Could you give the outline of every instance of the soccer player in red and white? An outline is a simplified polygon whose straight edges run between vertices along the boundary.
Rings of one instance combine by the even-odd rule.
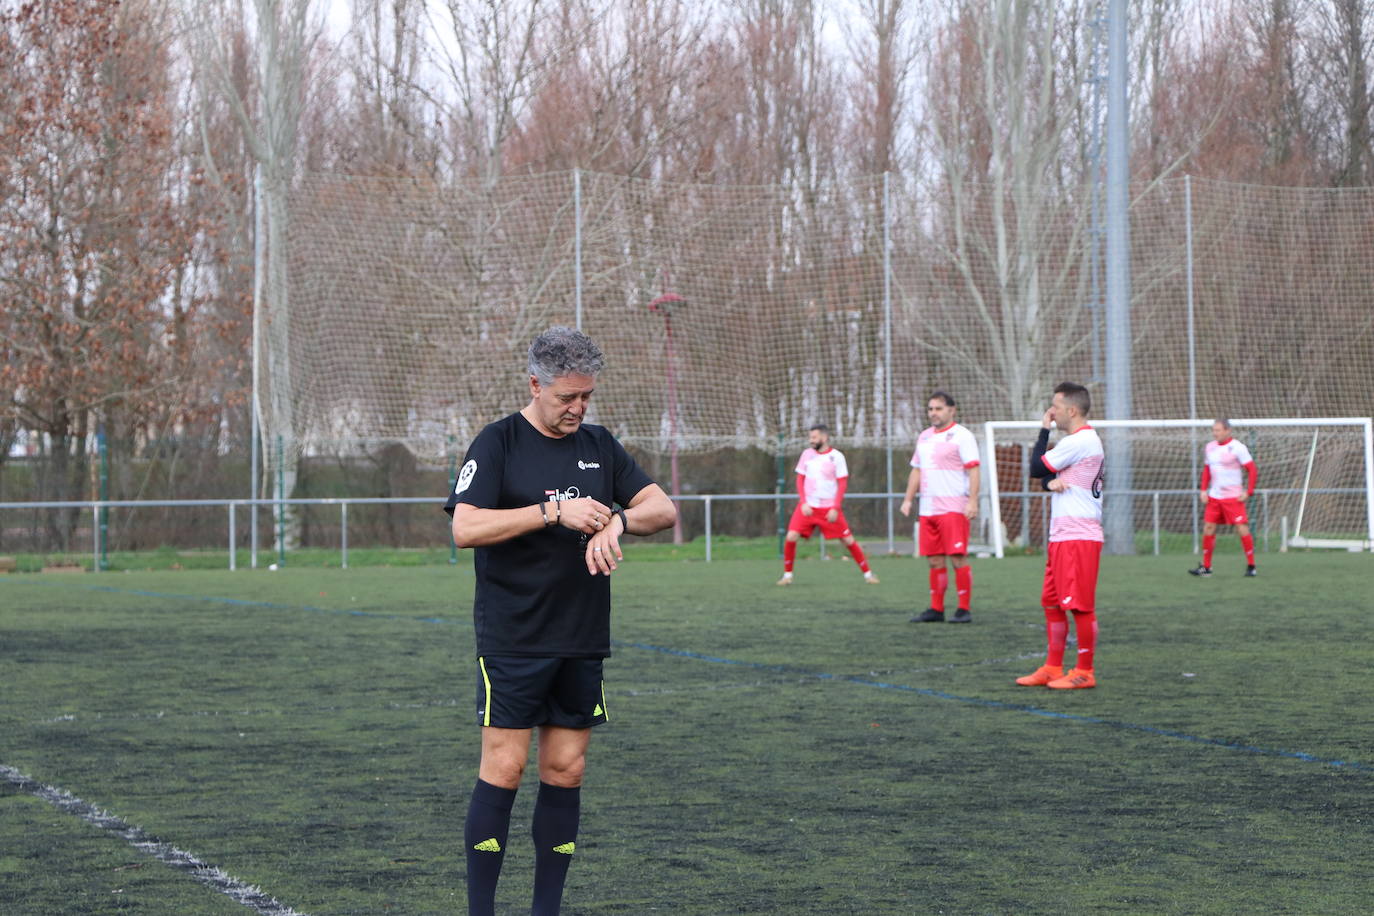
[[[818,526],[825,538],[838,539],[845,545],[869,584],[878,584],[879,580],[871,570],[862,549],[853,536],[841,510],[849,474],[844,454],[831,446],[828,427],[819,424],[809,429],[809,448],[803,452],[795,469],[799,502],[790,519],[784,545],[784,573],[777,586],[792,585],[794,563],[799,539],[808,538]]]
[[[971,622],[972,569],[968,564],[968,546],[971,522],[977,513],[980,478],[979,455],[975,435],[956,421],[957,407],[953,398],[945,391],[936,391],[929,397],[927,409],[930,425],[920,433],[910,464],[912,468],[900,512],[909,517],[915,495],[920,492],[918,545],[920,555],[928,557],[931,605],[911,622],[940,622],[945,620],[945,596],[949,577],[947,565],[955,570],[957,609],[950,622],[960,623]]]
[[[1087,422],[1091,401],[1085,387],[1067,382],[1056,387],[1051,406],[1042,417],[1042,429],[1030,459],[1030,475],[1043,481],[1045,489],[1051,491],[1051,524],[1047,562],[1042,591],[1042,605],[1046,619],[1048,650],[1045,664],[1031,674],[1015,679],[1018,685],[1068,689],[1095,688],[1094,653],[1099,629],[1095,611],[1095,592],[1103,540],[1101,495],[1104,472],[1104,450],[1098,434]],[[1063,665],[1070,612],[1073,616],[1078,645],[1076,665],[1065,674]],[[1064,433],[1052,450],[1046,451],[1052,424]]]
[[[1245,553],[1247,565],[1245,576],[1256,577],[1253,539],[1247,520],[1246,501],[1254,492],[1257,480],[1257,467],[1247,446],[1233,438],[1229,419],[1219,418],[1212,425],[1214,441],[1206,443],[1205,462],[1200,483],[1200,498],[1205,504],[1202,563],[1188,572],[1195,576],[1210,576],[1218,524],[1234,525]]]

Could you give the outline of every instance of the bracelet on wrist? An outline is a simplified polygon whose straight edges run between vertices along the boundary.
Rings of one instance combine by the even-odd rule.
[[[616,515],[618,515],[622,523],[622,534],[629,534],[628,523],[624,508],[616,509]]]

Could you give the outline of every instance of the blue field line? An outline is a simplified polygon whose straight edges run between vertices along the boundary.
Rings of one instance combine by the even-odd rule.
[[[799,676],[822,681],[834,681],[887,690],[892,690],[988,708],[1027,713],[1036,716],[1149,734],[1197,744],[1223,748],[1261,756],[1289,759],[1362,772],[1374,772],[1374,765],[1359,762],[1323,758],[1309,753],[1256,746],[1193,735],[1179,731],[1079,714],[1046,709],[1031,705],[959,695],[933,689],[885,682],[857,676],[819,672],[793,666],[734,659],[646,643],[612,640],[613,648],[627,648],[711,663]],[[439,617],[419,618],[396,614],[289,604],[216,596],[178,594],[100,586],[75,586],[70,584],[40,582],[35,584],[163,599],[194,601],[278,610],[301,610],[314,613],[448,625],[459,622]]]

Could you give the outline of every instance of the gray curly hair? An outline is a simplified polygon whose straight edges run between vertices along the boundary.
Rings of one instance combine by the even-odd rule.
[[[596,376],[604,369],[605,361],[602,351],[590,337],[578,330],[563,326],[555,326],[549,328],[533,340],[529,348],[527,361],[528,373],[536,378],[541,385],[548,386],[556,378],[572,375]]]

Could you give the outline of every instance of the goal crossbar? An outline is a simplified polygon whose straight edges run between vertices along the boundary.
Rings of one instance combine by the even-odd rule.
[[[1366,525],[1365,540],[1306,539],[1299,534],[1288,543],[1295,547],[1341,548],[1356,551],[1367,549],[1374,551],[1374,417],[1271,418],[1236,418],[1229,420],[1232,428],[1319,427],[1358,427],[1362,431]],[[1000,501],[1001,489],[997,471],[996,430],[1028,430],[1042,428],[1041,420],[1002,420],[984,422],[985,447],[991,472],[987,475],[990,506],[990,533],[995,557],[1004,557],[1005,547]],[[1101,429],[1206,429],[1212,426],[1214,419],[1133,419],[1129,420],[1092,420],[1090,426]]]

